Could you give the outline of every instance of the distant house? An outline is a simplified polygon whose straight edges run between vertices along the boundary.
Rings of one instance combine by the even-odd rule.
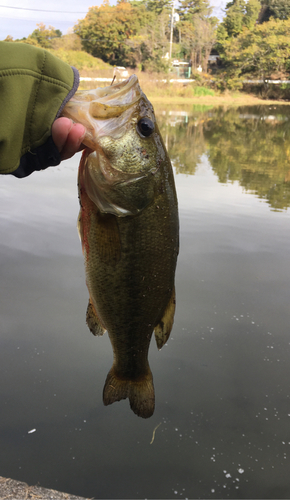
[[[216,65],[215,66],[219,65],[220,61],[220,56],[218,52],[214,49],[213,49],[210,54],[208,58],[208,62],[210,66]]]
[[[173,68],[174,74],[175,72],[178,77],[189,78],[191,78],[190,77],[192,73],[192,61],[190,60],[184,61],[186,60],[173,59],[171,64]],[[208,58],[208,63],[210,67],[218,66],[221,62],[219,53],[215,50],[213,49],[210,54]],[[202,72],[202,65],[199,64],[195,71]]]
[[[217,64],[219,59],[219,55],[210,55],[208,58],[209,65],[210,64]]]

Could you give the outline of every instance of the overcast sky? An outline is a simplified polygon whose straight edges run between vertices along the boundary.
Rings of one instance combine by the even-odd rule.
[[[36,28],[36,24],[42,22],[47,26],[51,25],[55,28],[60,30],[65,35],[68,29],[73,27],[79,19],[84,18],[90,6],[95,5],[100,5],[103,0],[48,0],[45,2],[39,2],[39,0],[0,0],[0,40],[5,39],[7,35],[11,35],[14,39],[26,37]],[[210,0],[210,4],[214,7],[213,15],[215,15],[221,19],[223,15],[223,10],[228,0]],[[110,3],[115,5],[116,1],[111,0]],[[175,0],[175,4],[177,5],[177,0]]]

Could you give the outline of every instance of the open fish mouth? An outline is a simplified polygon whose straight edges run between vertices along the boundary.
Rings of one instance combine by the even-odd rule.
[[[117,138],[124,134],[127,129],[126,125],[130,120],[132,113],[132,109],[144,95],[139,85],[138,79],[136,75],[132,75],[127,80],[107,87],[84,91],[78,91],[66,105],[61,115],[67,117],[78,123],[82,123],[86,128],[87,131],[83,143],[91,149],[96,150],[99,138],[108,135],[113,138]]]
[[[69,102],[80,101],[92,101],[97,100],[102,103],[106,103],[111,101],[111,104],[126,104],[131,103],[135,99],[139,99],[142,92],[139,85],[137,75],[132,75],[127,79],[121,82],[113,84],[113,82],[110,86],[89,90],[77,91],[73,97]]]
[[[99,94],[104,94],[90,104],[90,113],[95,118],[109,118],[116,117],[123,113],[127,109],[138,101],[141,96],[141,90],[136,75],[133,75],[123,82],[108,87],[102,92]]]

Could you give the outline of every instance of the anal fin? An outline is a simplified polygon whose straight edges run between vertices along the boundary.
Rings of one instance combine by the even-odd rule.
[[[173,287],[172,294],[164,312],[163,316],[157,325],[155,326],[154,331],[156,341],[159,351],[167,341],[169,337],[173,325],[175,310],[176,299],[175,298],[175,287]]]
[[[100,336],[104,334],[106,330],[101,323],[97,315],[94,307],[90,299],[89,301],[86,314],[86,322],[91,332],[96,336]]]

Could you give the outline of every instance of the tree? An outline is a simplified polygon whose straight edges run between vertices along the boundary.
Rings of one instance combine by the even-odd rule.
[[[268,21],[271,17],[282,20],[289,19],[290,15],[290,5],[289,0],[261,0],[263,8],[260,19],[260,22],[264,22]]]
[[[246,4],[245,0],[234,0],[226,5],[226,16],[223,24],[226,30],[228,37],[237,36],[242,30]]]
[[[105,0],[100,7],[91,7],[85,18],[81,20],[74,28],[74,32],[81,37],[82,44],[84,49],[92,55],[112,64],[127,65],[132,65],[132,51],[126,41],[137,34],[146,20],[145,7],[140,6],[139,8],[133,6],[127,2],[121,2],[115,6],[110,6],[108,0]]]
[[[290,4],[289,0],[271,0],[269,3],[271,14],[274,18],[283,20],[288,19],[290,18]]]
[[[135,61],[135,65],[140,67],[140,69],[149,71],[160,72],[167,72],[169,68],[168,61],[169,60],[164,57],[168,51],[169,37],[169,31],[168,12],[165,10],[158,14],[157,14],[152,11],[147,12],[147,22],[146,24],[135,37],[129,39],[126,43],[133,48],[132,53]]]
[[[251,30],[244,28],[241,34],[234,38],[226,40],[223,45],[224,51],[223,58],[226,66],[227,74],[226,79],[231,87],[234,82],[242,86],[242,80],[249,77],[255,77],[264,80],[269,79],[273,73],[287,73],[289,69],[290,37],[290,19],[283,21],[274,19],[256,26]]]
[[[177,9],[180,16],[180,21],[178,24],[178,28],[180,35],[182,49],[189,57],[192,62],[193,69],[196,69],[198,65],[202,66],[204,72],[207,71],[208,58],[212,48],[216,40],[216,30],[218,19],[214,17],[211,17],[212,9],[209,4],[208,0],[181,0],[179,8]]]
[[[80,36],[84,49],[93,55],[109,63],[134,67],[138,67],[152,71],[168,71],[168,62],[164,57],[168,50],[169,28],[169,8],[172,0],[132,0],[128,2],[122,0],[115,6],[111,6],[107,0],[99,7],[92,7],[85,18],[78,23],[74,30]]]
[[[253,29],[258,20],[259,14],[261,10],[261,4],[259,0],[248,0],[247,4],[246,5],[244,19],[244,24],[247,28],[252,29]]]
[[[168,13],[171,11],[172,5],[172,0],[145,0],[146,9],[149,11],[154,12],[154,14],[159,15],[164,12],[164,11]]]
[[[60,30],[56,30],[54,27],[50,26],[47,29],[46,26],[42,23],[37,24],[38,28],[37,28],[33,31],[31,35],[30,35],[24,40],[25,42],[30,44],[39,46],[48,49],[48,48],[52,48],[52,40],[55,38],[59,38],[62,34]]]
[[[221,24],[218,29],[218,38],[221,43],[223,39],[235,37],[239,35],[242,31],[244,27],[251,29],[254,27],[258,19],[260,10],[261,10],[261,5],[259,0],[233,0],[226,4],[226,16],[224,20]]]
[[[209,57],[211,50],[216,40],[216,25],[215,18],[205,18],[195,15],[192,22],[188,21],[182,21],[179,26],[182,42],[181,44],[185,52],[189,55],[194,70],[200,65],[201,65],[204,72],[207,72],[208,57]]]
[[[69,34],[56,38],[52,40],[52,48],[56,50],[68,50],[81,51],[82,47],[80,39],[75,33],[69,33]]]
[[[180,0],[180,6],[176,9],[180,16],[180,21],[188,21],[193,22],[195,16],[197,15],[201,17],[209,17],[212,12],[212,8],[211,8],[208,0]]]

